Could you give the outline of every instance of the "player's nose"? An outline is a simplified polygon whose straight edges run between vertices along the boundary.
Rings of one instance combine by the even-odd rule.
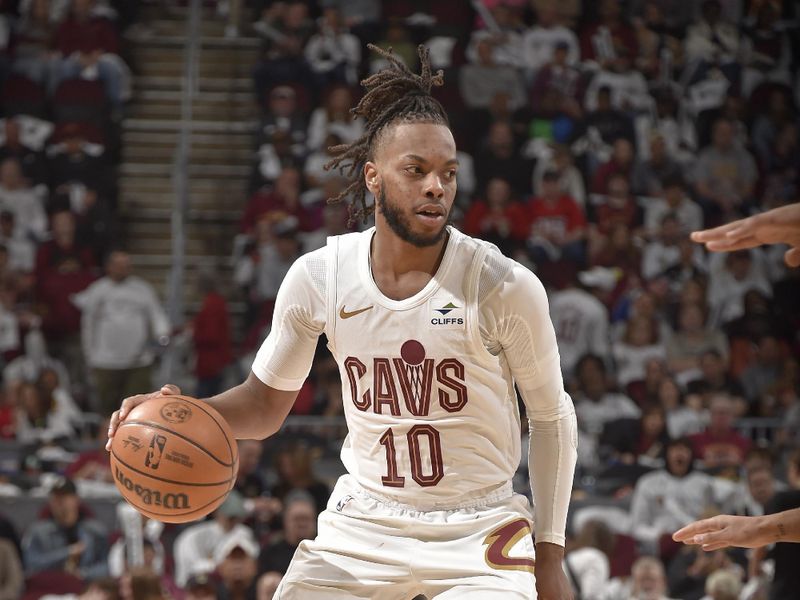
[[[425,193],[426,197],[440,199],[444,197],[444,186],[441,177],[434,173],[430,173],[426,179],[425,184]]]

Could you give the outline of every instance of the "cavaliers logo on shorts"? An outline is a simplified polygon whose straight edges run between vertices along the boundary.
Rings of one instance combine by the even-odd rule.
[[[169,402],[162,407],[160,412],[162,417],[168,422],[177,424],[184,423],[190,419],[192,415],[192,411],[189,405],[183,402]]]

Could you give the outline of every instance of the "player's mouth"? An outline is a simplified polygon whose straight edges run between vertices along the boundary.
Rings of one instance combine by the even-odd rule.
[[[426,204],[416,210],[415,215],[421,220],[426,223],[432,225],[439,224],[446,218],[446,212],[443,206],[436,204]]]

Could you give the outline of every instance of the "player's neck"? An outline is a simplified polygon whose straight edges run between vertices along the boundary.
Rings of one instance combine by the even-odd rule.
[[[376,284],[383,294],[394,299],[402,299],[412,296],[423,288],[436,272],[442,260],[450,235],[447,231],[442,239],[432,246],[420,248],[401,239],[390,231],[377,228],[372,240],[370,251],[372,276]]]

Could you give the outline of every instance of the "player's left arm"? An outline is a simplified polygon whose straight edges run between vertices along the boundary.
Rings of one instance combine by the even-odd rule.
[[[509,274],[498,288],[486,298],[481,308],[481,316],[486,334],[502,348],[527,410],[530,436],[529,470],[534,503],[537,584],[541,597],[570,598],[571,594],[561,564],[563,557],[567,514],[577,456],[577,423],[573,403],[564,388],[555,333],[549,314],[548,302],[544,288],[536,276],[523,266],[515,263]]]

